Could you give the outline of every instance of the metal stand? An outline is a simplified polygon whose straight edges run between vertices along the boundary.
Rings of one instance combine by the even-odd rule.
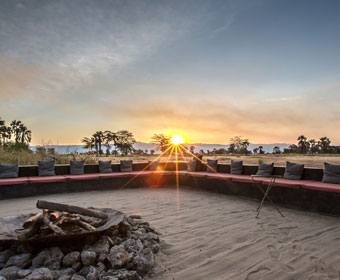
[[[263,185],[261,181],[260,184],[258,182],[254,180],[254,177],[262,177],[260,176],[252,176],[252,179],[255,184],[261,191],[264,195],[262,200],[256,211],[257,211],[256,219],[257,217],[258,219],[261,210],[263,206],[265,199],[267,198],[270,202],[272,204],[282,217],[284,217],[284,216],[277,206],[274,203],[269,196],[269,193],[275,182],[276,177],[274,176],[270,177],[271,179],[271,180],[265,192],[259,184]]]

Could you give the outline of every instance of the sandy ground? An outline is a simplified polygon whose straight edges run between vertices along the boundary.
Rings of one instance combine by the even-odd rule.
[[[6,216],[18,213],[36,212],[35,203],[38,198],[84,206],[111,207],[129,213],[139,213],[157,229],[162,233],[162,251],[158,257],[158,262],[153,279],[178,279],[182,280],[204,279],[277,279],[297,280],[304,279],[340,279],[340,219],[311,213],[282,208],[286,217],[282,218],[270,205],[265,205],[259,219],[255,218],[255,209],[259,202],[234,197],[197,191],[181,190],[178,196],[175,189],[148,189],[78,193],[53,195],[48,196],[0,201],[0,216]]]

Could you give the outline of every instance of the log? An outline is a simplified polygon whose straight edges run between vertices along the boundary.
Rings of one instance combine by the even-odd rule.
[[[105,213],[100,211],[94,210],[89,209],[71,205],[56,203],[42,200],[38,200],[37,203],[37,208],[63,212],[73,213],[74,214],[78,214],[86,216],[99,218],[102,219],[107,219],[108,215]]]
[[[17,237],[22,240],[28,239],[33,236],[37,233],[39,232],[40,228],[43,223],[43,217],[42,213],[39,213],[26,220],[23,226],[25,229],[19,231],[22,231],[22,234],[21,234]]]
[[[23,225],[24,228],[28,228],[35,224],[37,221],[42,219],[42,213],[39,213],[35,215],[26,220]]]
[[[54,233],[58,235],[62,235],[66,233],[60,228],[60,227],[56,225],[51,222],[48,216],[48,213],[44,211],[43,216],[43,220],[44,224],[48,226]]]

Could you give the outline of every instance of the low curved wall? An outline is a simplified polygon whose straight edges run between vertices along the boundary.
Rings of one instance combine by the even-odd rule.
[[[163,187],[176,186],[176,172],[171,172],[159,173],[155,172],[153,173],[146,173],[136,177],[129,176],[123,177],[77,181],[71,181],[48,183],[33,183],[17,185],[0,186],[0,199],[6,199],[41,195],[59,193],[66,193],[99,190],[118,190],[124,188],[159,187]],[[291,207],[312,211],[317,211],[334,215],[340,216],[340,194],[301,189],[295,189],[283,187],[273,187],[270,193],[270,197],[274,202]],[[222,180],[224,179],[209,178],[203,174],[194,173],[179,172],[178,177],[180,188],[189,188],[203,190],[216,193],[241,196],[258,200],[262,199],[263,195],[256,185],[251,183],[244,183]],[[323,169],[305,168],[303,179],[320,181],[322,179]],[[36,166],[20,166],[20,176],[37,176],[37,170]],[[69,173],[69,165],[58,165],[56,168],[56,175],[64,175]],[[244,166],[244,175],[256,174],[257,166]],[[85,173],[98,173],[98,165],[85,165]],[[220,173],[229,173],[231,165],[221,164],[217,166]],[[170,171],[176,170],[176,163],[169,163],[167,164],[162,164],[161,168]],[[140,171],[147,166],[147,163],[138,163],[133,165],[133,171]],[[281,176],[284,172],[284,167],[276,167],[273,172]],[[178,163],[178,170],[184,170],[187,168],[185,163]],[[119,164],[112,164],[114,172],[119,172]],[[261,186],[265,190],[267,186]]]

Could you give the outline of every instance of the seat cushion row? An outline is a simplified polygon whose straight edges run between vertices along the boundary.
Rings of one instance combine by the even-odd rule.
[[[99,179],[112,178],[118,178],[138,176],[155,175],[170,175],[174,173],[171,171],[134,171],[130,172],[122,172],[102,173],[98,173],[75,175],[67,175],[45,176],[24,177],[12,178],[0,178],[0,186],[7,185],[11,185],[41,183],[49,183],[71,181],[78,181]]]
[[[0,179],[0,186],[7,185],[12,185],[34,183],[47,183],[71,181],[78,181],[111,178],[120,178],[138,176],[167,175],[171,175],[175,174],[175,171],[134,171],[130,172],[99,173],[76,175],[67,175],[26,177],[10,178],[4,178]],[[248,183],[253,183],[255,182],[269,185],[271,181],[271,178],[257,177],[253,177],[249,175],[235,175],[227,173],[201,172],[177,171],[180,176],[187,175],[198,178],[216,179],[235,182]],[[340,185],[307,180],[291,180],[280,178],[276,178],[275,181],[274,186],[298,189],[304,189],[327,192],[340,193]]]
[[[336,184],[324,183],[320,181],[302,180],[293,180],[281,178],[275,178],[274,186],[280,187],[284,187],[298,189],[306,189],[318,191],[331,192],[336,193],[340,193],[340,185]],[[271,178],[259,177],[253,177],[250,175],[235,175],[227,173],[219,173],[197,172],[188,172],[184,171],[178,173],[184,175],[184,174],[196,177],[201,177],[205,176],[209,179],[215,179],[235,182],[246,183],[261,183],[268,186],[271,182]]]

